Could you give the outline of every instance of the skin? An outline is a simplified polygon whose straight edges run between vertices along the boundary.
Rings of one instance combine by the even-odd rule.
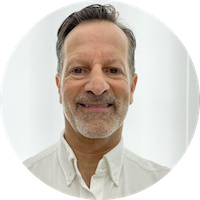
[[[123,123],[129,106],[133,101],[133,95],[137,81],[137,75],[130,77],[128,62],[128,39],[121,29],[111,22],[102,21],[98,22],[86,22],[78,25],[66,36],[64,43],[64,61],[62,75],[56,75],[56,83],[58,88],[59,98],[60,102],[63,106],[65,121],[65,138],[73,150],[77,158],[78,166],[80,172],[87,186],[90,187],[91,176],[95,174],[96,168],[100,159],[120,142],[122,133]]]

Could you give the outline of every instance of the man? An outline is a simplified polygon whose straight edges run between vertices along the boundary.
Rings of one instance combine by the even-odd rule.
[[[133,32],[117,21],[117,14],[113,6],[91,5],[78,12],[71,15],[63,22],[58,32],[57,50],[58,64],[58,73],[56,76],[56,83],[58,88],[59,100],[63,107],[65,123],[65,128],[60,138],[59,142],[33,157],[24,162],[28,169],[33,172],[36,176],[49,185],[59,190],[68,194],[80,197],[94,199],[106,199],[126,196],[140,191],[151,185],[160,179],[169,172],[169,169],[142,158],[129,151],[123,147],[122,133],[123,123],[129,106],[133,101],[133,96],[137,81],[134,65],[135,38]]]

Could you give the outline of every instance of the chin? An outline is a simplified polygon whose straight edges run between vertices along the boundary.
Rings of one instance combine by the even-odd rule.
[[[93,125],[89,124],[85,124],[82,126],[79,124],[80,125],[76,128],[78,128],[78,132],[83,136],[89,139],[102,139],[107,138],[113,134],[116,130],[116,128],[104,124],[104,125],[97,124]]]

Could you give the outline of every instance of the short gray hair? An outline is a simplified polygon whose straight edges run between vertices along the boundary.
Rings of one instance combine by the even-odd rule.
[[[110,5],[103,5],[95,4],[86,7],[83,9],[77,12],[72,13],[71,15],[66,18],[60,27],[57,34],[58,40],[57,38],[56,48],[58,63],[57,72],[59,76],[62,74],[63,63],[64,57],[63,47],[64,45],[64,41],[69,32],[79,24],[83,22],[90,21],[94,21],[98,20],[103,21],[108,21],[113,23],[119,27],[126,35],[128,39],[129,45],[129,49],[128,62],[130,70],[132,77],[135,73],[135,60],[134,56],[135,52],[136,44],[135,36],[131,30],[121,23],[117,21],[118,19],[119,13],[117,12],[116,11],[114,6]]]

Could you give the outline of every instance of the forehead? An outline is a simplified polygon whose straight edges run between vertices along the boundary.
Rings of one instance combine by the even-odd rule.
[[[103,21],[92,21],[90,22],[85,22],[78,25],[66,36],[64,43],[64,54],[68,56],[73,52],[76,51],[83,52],[87,50],[96,51],[100,53],[112,54],[117,52],[124,56],[128,55],[127,54],[128,48],[128,40],[126,35],[125,34],[118,26],[111,22]]]

